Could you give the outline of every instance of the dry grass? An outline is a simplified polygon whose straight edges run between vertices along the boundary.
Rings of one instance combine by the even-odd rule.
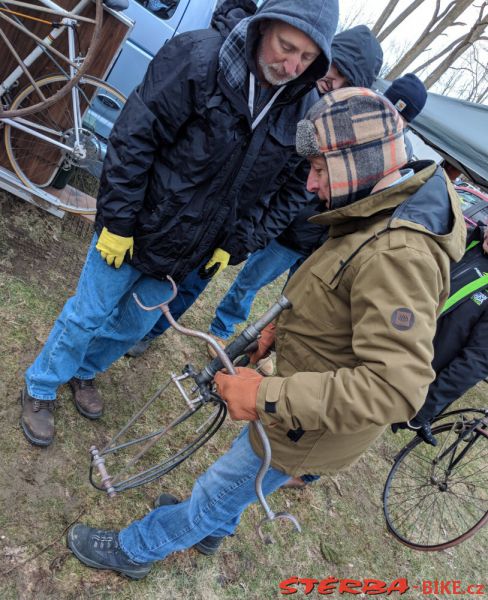
[[[202,367],[208,359],[200,343],[170,332],[158,340],[146,355],[138,360],[120,359],[99,381],[107,406],[106,415],[95,424],[79,417],[65,388],[60,393],[55,444],[45,450],[29,446],[18,427],[19,408],[18,397],[24,371],[41,347],[60,308],[74,288],[90,235],[89,229],[73,219],[60,221],[6,195],[0,196],[0,310],[2,351],[0,355],[0,389],[1,393],[0,448],[0,584],[0,599],[72,599],[95,598],[142,599],[263,599],[279,597],[278,582],[292,576],[324,578],[330,576],[360,579],[371,577],[387,581],[406,576],[413,585],[424,579],[461,579],[465,584],[486,580],[486,529],[464,544],[445,552],[426,554],[405,549],[386,532],[381,507],[382,488],[393,456],[408,436],[386,434],[355,467],[333,479],[326,478],[302,491],[277,492],[272,499],[273,507],[295,513],[304,528],[300,537],[278,526],[274,531],[277,542],[274,546],[261,546],[253,529],[261,517],[260,507],[254,505],[245,514],[237,536],[226,541],[220,554],[208,559],[191,550],[173,555],[159,565],[142,582],[130,582],[114,574],[87,569],[71,556],[65,545],[63,531],[76,518],[94,525],[119,528],[149,510],[153,498],[163,490],[185,497],[190,491],[195,477],[226,449],[240,427],[229,420],[204,448],[174,472],[155,483],[123,494],[111,501],[88,485],[88,447],[110,437],[167,377],[170,370],[178,370],[189,360]],[[183,320],[192,327],[206,329],[216,304],[237,271],[229,269],[223,277],[215,281]],[[262,292],[254,308],[254,316],[262,312],[279,294],[282,281]],[[486,406],[487,392],[485,382],[470,392],[465,402]],[[402,597],[410,599],[421,597],[412,590]]]

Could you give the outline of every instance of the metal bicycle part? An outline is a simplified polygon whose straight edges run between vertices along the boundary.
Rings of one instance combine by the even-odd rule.
[[[262,484],[264,477],[270,466],[271,460],[271,449],[270,444],[262,423],[258,420],[251,423],[255,427],[263,446],[264,454],[263,461],[257,476],[255,484],[256,493],[266,515],[257,527],[257,531],[259,536],[264,543],[269,544],[274,542],[273,538],[263,532],[263,526],[267,523],[277,520],[287,520],[291,521],[298,532],[301,532],[300,524],[294,516],[286,512],[274,513],[268,504],[262,489]]]
[[[4,136],[6,151],[13,169],[20,180],[29,188],[43,188],[60,199],[59,209],[80,214],[95,214],[97,192],[111,124],[125,103],[125,97],[115,88],[93,77],[83,77],[74,89],[77,99],[74,107],[71,95],[65,96],[54,106],[26,118],[5,119]],[[65,85],[66,77],[61,75],[43,78],[37,82],[40,89],[53,91]],[[29,86],[13,100],[12,106],[25,106],[36,100],[34,86]]]
[[[233,363],[251,343],[257,339],[261,330],[277,316],[283,309],[292,306],[284,296],[255,323],[247,327],[243,333],[224,351],[208,334],[187,328],[176,322],[172,316],[168,305],[177,295],[177,286],[169,276],[168,279],[172,286],[172,293],[169,299],[162,303],[154,306],[144,306],[135,294],[134,299],[143,310],[150,311],[160,309],[174,328],[185,335],[200,338],[214,347],[218,357],[198,373],[190,365],[186,365],[183,376],[172,375],[170,380],[129,422],[111,441],[102,452],[95,447],[91,447],[92,461],[90,469],[90,481],[98,489],[107,491],[111,497],[117,492],[152,481],[173,469],[209,439],[220,426],[225,418],[226,409],[217,413],[211,424],[199,437],[197,447],[190,445],[176,454],[164,464],[164,469],[160,464],[152,467],[139,474],[120,481],[127,468],[123,468],[116,476],[110,476],[105,465],[105,456],[132,445],[145,441],[147,442],[140,452],[130,461],[128,466],[132,466],[165,435],[171,428],[187,419],[211,401],[225,407],[224,403],[213,390],[213,379],[216,372],[224,366],[231,375],[236,373]],[[188,407],[187,411],[167,427],[132,441],[114,447],[115,443],[164,391],[172,381]],[[298,531],[302,531],[295,517],[285,512],[275,513],[270,509],[262,489],[262,482],[271,462],[271,448],[264,427],[260,421],[250,423],[256,429],[264,450],[264,458],[256,478],[256,494],[264,510],[266,515],[258,529],[258,533],[263,541],[272,542],[271,538],[267,537],[262,533],[261,526],[265,523],[282,519],[290,520]],[[191,377],[196,384],[191,390],[190,394],[182,387],[181,382]],[[98,485],[94,482],[93,475],[94,468],[98,469],[102,481]]]
[[[488,419],[480,417],[468,420],[462,417],[464,412],[482,412],[469,409],[466,411],[455,411],[460,415],[458,420],[437,425],[431,430],[439,443],[436,447],[426,444],[417,436],[400,451],[388,476],[383,493],[383,509],[389,531],[402,543],[413,549],[424,551],[438,551],[457,545],[470,537],[488,522]]]
[[[174,381],[173,375],[146,403],[112,439],[100,450],[95,446],[90,447],[91,460],[89,472],[90,483],[98,490],[107,492],[110,498],[119,493],[149,483],[167,474],[194,453],[213,436],[225,420],[226,412],[225,404],[216,396],[204,402],[196,399],[190,409],[187,405],[183,412],[178,412],[177,406],[171,401],[164,406],[164,414],[170,414],[170,422],[149,433],[144,433],[135,438],[124,441],[126,433],[133,433],[132,426],[137,431],[138,420],[142,417],[158,419],[162,411],[155,404]],[[187,422],[191,427],[186,426],[182,428]],[[164,440],[164,445],[158,443]]]
[[[41,4],[30,2],[18,2],[14,0],[3,0],[0,4],[0,53],[4,61],[12,64],[12,72],[0,85],[0,95],[5,99],[21,76],[33,87],[35,99],[28,106],[20,107],[7,104],[3,109],[0,103],[0,119],[27,116],[52,107],[73,89],[86,72],[96,57],[101,38],[103,15],[103,7],[102,0],[95,0],[95,13],[92,18],[80,14],[86,10],[92,11],[92,0],[82,0],[69,12],[49,0],[41,0]],[[63,86],[55,90],[42,90],[36,83],[29,68],[41,57],[47,57],[63,76]],[[90,34],[90,39],[85,42],[88,50],[85,56],[81,57],[74,47],[78,35],[73,32],[81,24]],[[54,47],[56,39],[68,32],[68,52],[61,52]]]
[[[239,336],[239,340],[230,351],[228,356],[227,349],[222,349],[218,343],[209,335],[202,332],[186,328],[177,323],[171,314],[169,304],[177,296],[177,287],[172,278],[167,276],[172,286],[172,295],[168,300],[158,305],[149,307],[144,306],[134,294],[134,299],[141,308],[149,311],[159,309],[163,312],[169,323],[177,330],[186,335],[200,338],[215,349],[217,357],[212,361],[214,368],[206,368],[198,381],[209,384],[212,380],[219,367],[224,367],[231,376],[236,374],[232,359],[237,357],[250,343],[257,339],[262,329],[268,324],[285,308],[291,307],[289,301],[283,296],[279,300],[257,323],[251,325]],[[272,538],[264,535],[261,528],[264,523],[280,519],[290,520],[298,531],[302,531],[295,516],[284,512],[274,514],[267,502],[262,487],[263,479],[271,464],[271,448],[268,437],[260,420],[250,422],[251,426],[255,428],[261,442],[264,454],[261,466],[256,477],[255,485],[256,493],[266,515],[262,522],[258,527],[258,532],[261,539],[267,543],[272,543]]]

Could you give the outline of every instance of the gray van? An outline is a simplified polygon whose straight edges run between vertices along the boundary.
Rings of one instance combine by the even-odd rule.
[[[182,32],[209,27],[214,8],[222,1],[209,0],[129,0],[129,6],[122,14],[134,23],[127,38],[106,77],[106,81],[127,96],[141,81],[151,60],[167,40]],[[85,116],[84,125],[97,133],[102,160],[106,151],[106,143],[112,128],[123,106],[115,96],[101,91],[93,100]],[[98,161],[91,166],[89,170],[95,177],[101,174],[102,162]]]
[[[149,62],[167,40],[180,33],[191,30],[207,28],[210,23],[212,14],[218,0],[129,0],[129,6],[123,13],[135,23],[128,38],[107,77],[107,81],[127,96],[141,80],[145,73]]]

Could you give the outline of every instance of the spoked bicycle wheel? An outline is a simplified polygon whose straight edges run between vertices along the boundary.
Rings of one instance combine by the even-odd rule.
[[[181,413],[181,402],[162,397],[167,385],[157,392],[147,405],[151,408],[146,413],[146,406],[102,451],[94,453],[91,449],[92,456],[89,477],[91,483],[97,490],[110,492],[109,487],[115,492],[122,492],[151,482],[167,474],[191,456],[213,436],[224,422],[226,415],[226,405],[216,396],[215,401],[194,403],[193,409],[187,408]],[[99,456],[103,459],[105,468],[110,479],[108,486],[95,468]],[[158,423],[158,429],[147,434],[148,423]],[[154,401],[162,399],[157,406],[152,406]]]
[[[102,0],[80,0],[71,11],[67,11],[62,7],[54,3],[49,4],[35,0],[20,3],[15,0],[1,0],[0,5],[0,54],[2,58],[1,77],[6,79],[0,104],[0,118],[9,118],[28,115],[40,110],[44,110],[56,103],[75,86],[79,79],[87,72],[97,55],[102,33],[103,9]],[[54,90],[37,88],[34,80],[48,64],[59,73],[71,72],[71,76],[63,79],[63,85]],[[21,107],[10,106],[10,87],[19,81],[34,84],[35,92],[29,105]],[[68,28],[72,28],[78,49],[70,55],[69,44],[64,39]]]
[[[435,447],[427,444],[417,436],[400,451],[388,476],[383,493],[383,509],[389,531],[402,543],[414,549],[424,551],[436,551],[451,547],[465,541],[488,522],[488,428],[481,423],[474,431],[461,421],[439,425],[432,430],[439,444]]]
[[[14,120],[21,128],[6,123],[4,130],[6,150],[13,169],[23,183],[32,188],[44,188],[59,199],[59,209],[81,214],[94,214],[96,210],[96,200],[103,160],[105,156],[107,139],[113,124],[125,102],[125,97],[113,87],[95,78],[83,76],[71,93],[64,96],[57,103],[38,113]],[[48,94],[54,94],[66,84],[66,76],[56,75],[39,80],[36,85]],[[37,94],[33,86],[29,86],[13,100],[12,108],[26,107],[37,100]],[[80,107],[81,123],[77,122],[76,111],[73,107],[73,94]]]

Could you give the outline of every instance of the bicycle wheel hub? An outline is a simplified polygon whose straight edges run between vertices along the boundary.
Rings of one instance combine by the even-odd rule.
[[[66,157],[69,162],[70,166],[84,167],[95,162],[101,162],[103,159],[102,149],[100,141],[97,139],[96,134],[86,129],[79,129],[78,132],[79,141],[77,144],[75,130],[72,129],[66,132],[66,145],[72,146],[74,150],[70,155]]]

